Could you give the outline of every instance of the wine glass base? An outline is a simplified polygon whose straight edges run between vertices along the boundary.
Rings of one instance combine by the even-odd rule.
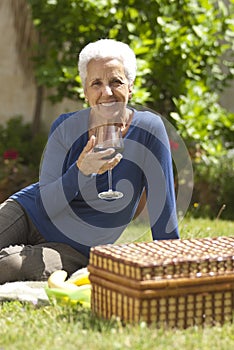
[[[108,191],[102,192],[98,194],[98,197],[101,199],[111,200],[114,199],[119,199],[123,197],[123,193],[121,192],[110,190]]]

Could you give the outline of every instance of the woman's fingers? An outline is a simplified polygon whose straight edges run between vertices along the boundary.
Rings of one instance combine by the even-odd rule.
[[[85,175],[90,175],[92,172],[92,164],[90,168],[89,162],[87,158],[87,155],[91,154],[92,151],[95,145],[95,137],[96,136],[92,135],[85,146],[78,159],[76,163],[77,166],[80,171]]]
[[[122,158],[122,154],[118,154],[114,157],[110,159],[105,159],[105,158],[110,156],[116,151],[112,148],[103,151],[95,152],[93,151],[95,144],[95,140],[96,142],[95,136],[91,136],[89,140],[80,155],[76,163],[78,168],[83,174],[88,176],[89,175],[93,173],[101,174],[113,168],[119,163]]]
[[[119,152],[116,156],[111,159],[107,161],[101,166],[97,172],[99,174],[101,174],[107,171],[112,169],[119,163],[122,158],[122,156]]]
[[[82,152],[87,153],[91,151],[92,151],[93,147],[94,149],[95,143],[95,139],[96,139],[94,135],[92,135],[88,141]]]

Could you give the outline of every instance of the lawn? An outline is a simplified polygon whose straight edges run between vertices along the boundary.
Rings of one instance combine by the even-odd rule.
[[[117,320],[105,321],[98,319],[91,314],[90,310],[75,306],[64,306],[52,304],[48,306],[38,307],[26,303],[12,302],[5,302],[0,305],[0,350],[35,349],[62,350],[84,349],[93,350],[130,349],[139,350],[150,349],[165,350],[169,349],[194,350],[229,350],[234,348],[234,324],[227,323],[222,326],[204,327],[191,327],[185,330],[165,329],[158,329],[154,326],[148,326],[144,323],[124,326]],[[214,237],[224,235],[234,235],[234,222],[221,220],[211,221],[207,219],[184,219],[180,224],[180,233],[182,238]],[[142,223],[133,224],[121,239],[125,242],[132,234],[132,240],[140,240],[149,239],[148,228]]]

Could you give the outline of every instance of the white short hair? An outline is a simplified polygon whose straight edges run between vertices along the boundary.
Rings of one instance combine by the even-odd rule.
[[[126,44],[122,42],[111,39],[101,39],[97,41],[87,44],[81,51],[79,55],[78,68],[83,87],[85,87],[85,83],[87,74],[87,65],[91,59],[103,59],[108,58],[119,59],[123,64],[126,76],[130,84],[134,82],[136,74],[136,58],[135,54],[131,48]]]

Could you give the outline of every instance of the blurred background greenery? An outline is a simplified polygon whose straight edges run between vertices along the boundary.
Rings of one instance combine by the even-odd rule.
[[[76,66],[77,56],[86,43],[103,38],[112,38],[128,43],[136,53],[138,66],[138,70],[133,97],[131,104],[142,105],[158,112],[173,124],[185,143],[191,157],[194,173],[194,190],[189,211],[191,215],[214,218],[218,215],[230,220],[234,220],[234,178],[233,174],[234,156],[233,146],[234,113],[225,109],[220,102],[220,95],[233,79],[234,69],[233,51],[234,39],[234,1],[198,0],[129,0],[127,4],[122,0],[48,0],[27,0],[36,34],[36,39],[32,53],[33,66],[37,88],[37,106],[31,123],[25,123],[21,116],[14,116],[5,124],[0,127],[0,153],[3,157],[0,161],[0,188],[3,198],[26,184],[37,180],[41,154],[45,145],[47,132],[40,121],[43,91],[47,89],[51,102],[57,103],[66,97],[73,101],[84,98]]]

